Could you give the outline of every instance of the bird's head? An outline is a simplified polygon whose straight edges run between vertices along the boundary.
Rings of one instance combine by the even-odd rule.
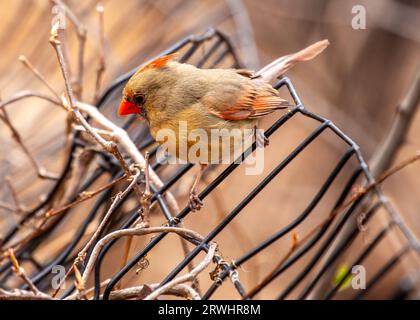
[[[123,116],[133,114],[137,114],[145,116],[147,109],[153,107],[153,103],[157,101],[160,95],[159,91],[161,88],[170,87],[170,85],[173,80],[170,69],[168,65],[174,58],[174,55],[167,55],[156,59],[142,67],[130,78],[122,92],[123,96],[118,109],[118,115]]]

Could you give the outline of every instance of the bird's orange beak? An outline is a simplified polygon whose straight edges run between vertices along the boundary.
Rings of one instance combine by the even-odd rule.
[[[124,116],[132,114],[136,114],[140,113],[141,110],[139,106],[138,106],[132,102],[129,101],[124,98],[123,98],[120,103],[118,110],[118,115],[120,116]]]

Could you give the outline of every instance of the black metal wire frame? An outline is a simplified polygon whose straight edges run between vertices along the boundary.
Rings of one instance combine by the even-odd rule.
[[[208,245],[252,200],[308,146],[328,129],[349,147],[304,210],[291,222],[242,255],[229,263],[216,256],[213,261],[219,265],[221,270],[212,284],[203,295],[203,299],[209,299],[229,276],[241,298],[251,299],[281,274],[290,268],[316,245],[320,243],[316,251],[297,276],[293,278],[279,295],[278,299],[284,299],[305,279],[306,275],[318,265],[347,222],[361,210],[361,204],[367,196],[375,198],[375,203],[365,210],[365,221],[369,220],[380,207],[389,213],[390,222],[359,255],[351,265],[358,265],[364,261],[390,230],[398,228],[407,240],[407,244],[380,269],[369,281],[366,289],[357,294],[354,299],[362,299],[410,250],[420,254],[420,243],[399,218],[398,214],[391,205],[378,186],[368,194],[354,202],[334,219],[327,221],[304,245],[294,252],[274,270],[249,294],[240,281],[237,269],[260,252],[288,234],[308,217],[330,188],[338,175],[344,169],[351,159],[356,159],[358,164],[330,211],[332,212],[341,206],[358,180],[362,178],[368,184],[375,182],[357,144],[330,121],[307,110],[302,103],[290,79],[285,76],[274,86],[278,89],[285,86],[288,90],[295,103],[295,107],[276,121],[264,134],[268,137],[298,113],[321,124],[312,132],[257,185],[200,243],[189,239],[195,248],[169,273],[161,283],[163,285],[178,275],[199,253],[208,249]],[[75,256],[74,250],[85,233],[88,225],[97,215],[103,213],[104,204],[114,190],[110,189],[104,192],[96,201],[86,219],[82,222],[73,238],[60,253],[44,266],[32,257],[31,252],[42,245],[42,241],[64,220],[59,218],[48,231],[24,246],[17,254],[18,258],[31,262],[37,270],[31,277],[33,282],[41,287],[49,288],[48,278],[54,265],[71,263]],[[215,29],[210,29],[201,36],[189,36],[161,54],[162,55],[184,50],[179,62],[189,62],[192,56],[207,42],[211,43],[196,63],[197,67],[216,67],[229,57],[235,62],[229,67],[238,68],[243,67],[227,37]],[[155,236],[143,249],[138,252],[112,277],[100,296],[101,266],[103,261],[110,249],[118,240],[114,240],[105,245],[98,257],[94,271],[95,299],[109,299],[110,294],[119,280],[153,249],[168,233],[162,233]],[[170,226],[176,226],[191,213],[188,206],[177,213],[170,212],[163,195],[192,168],[193,164],[185,164],[176,170],[159,190],[153,190],[152,202],[157,202]],[[74,160],[73,154],[76,149],[85,147],[85,142],[76,135],[62,175],[43,202],[29,213],[3,237],[2,244],[9,243],[18,232],[20,227],[46,206],[55,195],[66,176]],[[299,299],[306,299],[322,278],[354,240],[360,231],[356,228],[324,261],[299,295]],[[110,157],[100,153],[97,168],[84,182],[79,191],[85,191],[100,177],[108,173],[112,180],[123,174],[117,163]],[[256,147],[255,141],[235,162],[231,164],[221,173],[200,193],[199,198],[204,199],[226,179]],[[138,68],[132,70],[116,79],[98,100],[97,107],[104,108]],[[148,147],[154,142],[147,134],[148,130],[146,126],[136,133],[131,137],[141,151]],[[130,227],[140,214],[140,208],[135,208],[124,221],[113,225],[112,229],[122,229]],[[0,285],[5,287],[4,283],[11,276],[10,263],[5,263],[0,269]],[[324,297],[329,300],[334,297],[351,271],[350,267],[347,273]],[[133,122],[133,117],[123,124],[123,128],[128,130]],[[75,287],[70,287],[61,297],[65,298]],[[159,170],[162,164],[155,162],[152,169]],[[124,200],[116,207],[116,213],[120,210]]]

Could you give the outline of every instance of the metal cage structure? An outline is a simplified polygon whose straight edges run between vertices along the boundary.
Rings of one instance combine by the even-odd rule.
[[[298,294],[299,299],[309,298],[314,289],[328,272],[333,268],[344,250],[350,246],[360,231],[357,227],[353,228],[331,252],[327,252],[349,222],[362,212],[365,224],[381,208],[389,214],[389,222],[359,254],[350,266],[359,265],[365,261],[372,251],[393,228],[399,229],[407,241],[400,251],[390,256],[387,262],[369,279],[365,290],[360,291],[352,298],[361,299],[404,257],[411,251],[420,256],[420,244],[418,240],[401,220],[397,212],[377,185],[368,192],[342,210],[338,211],[360,180],[366,185],[373,184],[374,180],[357,144],[331,121],[308,110],[303,104],[289,77],[281,77],[274,87],[278,89],[285,87],[294,101],[294,107],[287,113],[278,118],[264,134],[269,137],[287,122],[299,114],[319,124],[285,159],[280,159],[274,169],[258,183],[214,229],[209,232],[201,242],[190,240],[194,247],[188,255],[162,280],[161,285],[173,279],[201,252],[208,250],[208,245],[233,219],[240,219],[240,212],[308,146],[312,143],[324,132],[329,131],[338,139],[344,142],[347,148],[314,197],[309,201],[304,210],[289,223],[254,247],[228,263],[216,255],[214,262],[220,266],[211,286],[204,291],[202,299],[211,299],[214,293],[230,278],[239,296],[231,298],[252,299],[271,282],[302,259],[316,246],[316,249],[297,276],[291,279],[283,289],[274,299],[286,299],[295,288],[300,285],[310,271],[317,267],[315,274]],[[241,281],[239,267],[280,239],[290,234],[293,229],[308,218],[329,189],[338,175],[348,164],[351,159],[355,159],[358,165],[345,185],[331,210],[330,218],[298,249],[279,263],[277,267],[268,274],[260,284],[251,290],[245,287]],[[47,288],[52,269],[56,265],[67,265],[73,261],[76,255],[73,251],[80,243],[90,222],[101,214],[100,208],[113,193],[111,189],[105,191],[98,197],[86,218],[79,226],[74,236],[60,253],[46,264],[41,264],[30,254],[37,248],[43,246],[44,240],[60,223],[65,216],[61,217],[45,232],[23,246],[16,254],[18,259],[31,262],[37,270],[31,274],[31,280],[41,288]],[[189,62],[194,53],[201,49],[203,55],[195,64],[199,67],[205,66],[211,68],[230,63],[227,67],[238,68],[244,67],[240,62],[231,43],[225,35],[217,30],[211,29],[201,36],[191,36],[186,38],[162,53],[162,55],[181,51],[185,52],[179,57],[179,62]],[[100,289],[102,262],[117,240],[111,240],[102,250],[94,268],[95,299],[108,300],[117,283],[165,237],[168,233],[161,233],[156,236],[143,248],[130,258],[126,265],[114,274],[102,293]],[[165,193],[192,168],[193,164],[185,164],[175,170],[160,190],[153,190],[151,201],[158,204],[169,226],[176,226],[191,213],[190,208],[186,207],[179,212],[170,212],[164,197]],[[76,134],[63,172],[42,203],[32,210],[3,236],[2,245],[11,241],[17,236],[20,227],[42,210],[57,192],[74,160],[74,150],[86,148],[86,142]],[[100,177],[107,173],[114,179],[123,175],[122,169],[109,155],[99,152],[96,168],[85,180],[79,191],[84,192]],[[97,107],[106,114],[106,106],[111,104],[120,93],[122,87],[138,68],[137,67],[113,81],[98,100]],[[241,160],[231,164],[206,186],[198,197],[203,200],[225,180],[256,147],[256,142],[241,156]],[[140,128],[132,126],[134,118],[130,117],[123,125],[139,149],[143,150],[153,144],[146,125]],[[139,218],[139,208],[135,208],[130,214],[117,221],[111,221],[112,230],[128,228]],[[416,288],[416,284],[401,286],[397,283],[395,291],[388,298],[407,298]],[[344,276],[322,298],[333,299],[351,271],[351,266]],[[11,275],[10,263],[6,262],[0,269],[0,284],[4,284]],[[163,165],[153,160],[154,152],[151,152],[152,168],[158,172]],[[73,291],[74,287],[70,287],[60,298],[64,299]],[[133,194],[129,194],[126,199],[118,204],[117,210]]]

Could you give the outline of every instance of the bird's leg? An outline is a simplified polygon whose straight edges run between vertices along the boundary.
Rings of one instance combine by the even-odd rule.
[[[263,130],[260,130],[256,127],[258,126],[254,126],[255,137],[256,141],[257,147],[265,147],[269,145],[269,140],[264,134]]]
[[[200,210],[203,205],[203,201],[198,197],[198,186],[204,171],[207,168],[208,164],[200,164],[200,169],[198,173],[195,178],[194,182],[190,190],[189,201],[189,206],[192,211],[195,211]]]

